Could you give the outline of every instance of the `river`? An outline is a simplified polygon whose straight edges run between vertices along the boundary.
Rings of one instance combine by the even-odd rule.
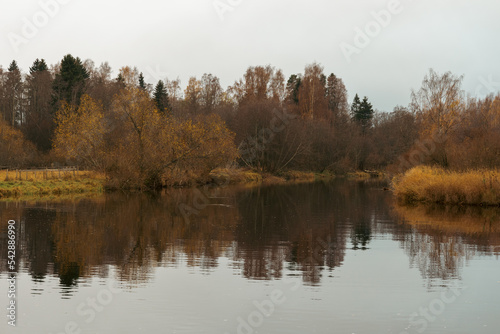
[[[358,181],[340,179],[325,183],[191,189],[170,189],[159,195],[113,193],[93,198],[58,200],[0,201],[0,296],[3,312],[0,333],[54,334],[69,333],[135,334],[140,333],[329,333],[455,333],[497,333],[500,326],[500,209],[428,206],[402,207],[397,204],[383,181],[372,180]],[[8,270],[8,220],[15,221],[15,268]],[[15,300],[15,328],[8,324],[9,302]],[[7,298],[12,275],[15,279],[15,297]]]

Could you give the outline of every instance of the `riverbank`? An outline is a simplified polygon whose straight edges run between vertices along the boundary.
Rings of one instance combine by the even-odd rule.
[[[500,170],[474,170],[463,172],[459,172],[447,171],[440,168],[424,166],[418,166],[408,171],[404,174],[393,179],[393,188],[395,196],[403,203],[411,203],[418,202],[448,204],[471,205],[496,206],[500,205]]]
[[[14,198],[37,197],[49,197],[78,194],[89,194],[104,193],[105,178],[104,174],[87,171],[74,171],[52,174],[41,172],[23,172],[20,177],[11,170],[7,175],[6,171],[0,171],[0,198]]]
[[[60,174],[56,172],[48,175],[41,172],[22,172],[21,177],[12,171],[8,172],[0,170],[0,199],[19,199],[39,197],[58,197],[67,195],[90,194],[97,194],[115,190],[107,184],[105,174],[89,171],[73,171]],[[276,175],[243,168],[218,168],[211,172],[208,177],[196,179],[195,178],[180,180],[168,184],[165,186],[179,188],[194,187],[206,184],[225,185],[246,185],[250,186],[275,184],[293,182],[312,182],[322,180],[326,181],[334,178],[335,174],[297,171],[287,171]]]
[[[54,198],[84,194],[98,194],[117,189],[109,185],[104,174],[90,171],[74,171],[59,173],[45,174],[41,172],[22,172],[22,177],[11,171],[7,175],[6,171],[0,171],[0,199]],[[345,177],[362,180],[375,177],[375,174],[368,172],[356,172],[343,175],[338,175],[328,172],[294,171],[286,171],[274,174],[263,172],[258,172],[254,170],[245,168],[217,168],[204,178],[188,178],[169,183],[165,187],[183,188],[194,187],[208,184],[217,185],[236,185],[253,186],[292,183],[304,183],[320,181],[328,181],[338,177]]]

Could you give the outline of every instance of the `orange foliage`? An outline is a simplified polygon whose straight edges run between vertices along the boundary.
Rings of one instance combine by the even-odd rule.
[[[0,166],[7,167],[19,167],[27,164],[28,161],[33,158],[33,154],[35,150],[34,145],[24,139],[22,132],[10,126],[0,118]]]
[[[81,103],[78,108],[69,104],[64,102],[56,115],[55,121],[57,126],[53,146],[57,155],[64,157],[68,160],[94,168],[101,168],[104,151],[104,138],[105,128],[103,120],[103,113],[102,106],[87,95],[83,95],[81,99]]]

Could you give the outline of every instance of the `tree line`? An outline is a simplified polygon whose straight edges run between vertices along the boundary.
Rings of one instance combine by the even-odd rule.
[[[424,79],[420,89],[412,92],[412,101],[407,107],[397,106],[389,113],[376,111],[367,97],[356,93],[351,103],[342,79],[333,73],[326,75],[322,66],[315,63],[306,66],[304,72],[290,75],[287,80],[281,70],[269,65],[249,67],[240,79],[226,89],[222,89],[218,76],[205,73],[201,78],[191,77],[183,90],[179,79],[164,79],[150,85],[136,68],[122,67],[114,78],[108,62],[97,66],[90,60],[83,60],[68,54],[57,64],[49,66],[43,59],[36,59],[27,74],[22,72],[14,60],[6,70],[0,67],[0,166],[44,165],[55,162],[78,165],[104,171],[121,187],[156,187],[170,180],[188,179],[193,176],[206,175],[215,168],[232,164],[277,174],[288,169],[324,171],[339,173],[361,169],[385,169],[400,171],[420,163],[437,164],[449,168],[498,167],[500,152],[500,100],[497,95],[479,99],[466,96],[461,87],[462,78],[449,72],[440,75],[431,69]]]

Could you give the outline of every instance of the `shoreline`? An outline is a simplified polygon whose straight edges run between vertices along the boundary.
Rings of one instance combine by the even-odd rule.
[[[71,171],[63,172],[62,176],[48,176],[40,172],[23,171],[22,177],[11,177],[18,174],[11,170],[7,175],[6,170],[0,170],[0,200],[49,199],[59,199],[63,197],[88,197],[118,191],[141,192],[137,189],[122,189],[108,186],[105,174],[91,171]],[[257,171],[247,168],[216,168],[204,179],[191,179],[174,181],[166,184],[162,189],[171,188],[194,188],[206,185],[232,185],[255,186],[281,184],[325,182],[338,178],[346,178],[356,180],[363,180],[386,177],[382,172],[366,171],[358,171],[345,174],[334,174],[330,172],[319,172],[290,170],[274,174],[266,172]]]
[[[85,197],[120,191],[120,188],[111,188],[107,186],[105,174],[89,171],[80,171],[57,177],[45,179],[41,176],[31,175],[26,179],[19,179],[6,178],[6,172],[0,170],[0,200],[49,199],[58,199],[62,197]],[[287,171],[276,174],[256,171],[244,168],[217,168],[204,180],[197,180],[193,179],[182,182],[173,182],[162,188],[193,188],[205,185],[232,185],[255,186],[280,184],[303,183],[329,181],[336,178],[365,179],[374,177],[368,173],[357,172],[339,176],[329,172],[324,173],[308,171]],[[133,193],[140,190],[129,189],[124,191]]]

